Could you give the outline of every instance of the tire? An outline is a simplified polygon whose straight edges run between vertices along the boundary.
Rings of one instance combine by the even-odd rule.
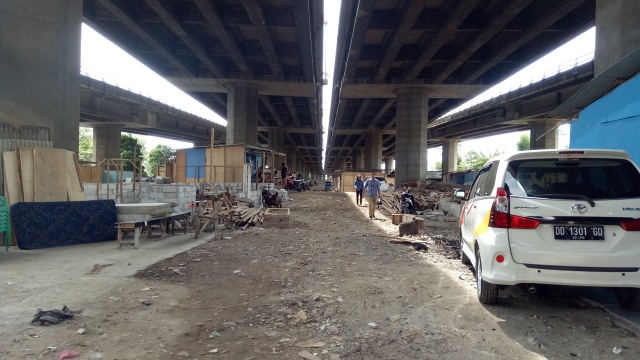
[[[461,254],[461,263],[464,265],[469,265],[471,264],[471,260],[469,258],[463,250],[463,240],[461,234],[460,237],[460,245],[459,250]]]
[[[476,253],[476,275],[477,295],[479,300],[481,304],[491,305],[496,304],[498,298],[499,290],[499,286],[497,285],[486,282],[482,277],[482,263],[480,255],[479,250]]]
[[[613,290],[620,305],[624,308],[628,310],[635,311],[640,311],[640,289],[636,288],[614,288]]]

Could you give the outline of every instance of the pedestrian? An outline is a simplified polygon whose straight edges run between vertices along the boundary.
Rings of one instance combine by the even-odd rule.
[[[369,215],[370,219],[375,219],[375,212],[377,201],[378,196],[380,196],[380,182],[376,179],[375,175],[375,171],[371,171],[371,177],[367,179],[364,183],[364,187],[363,188],[368,200],[369,206]]]
[[[285,162],[282,162],[281,170],[281,174],[282,184],[284,187],[285,183],[288,173],[288,167],[287,167]]]
[[[361,178],[361,174],[358,174],[356,179],[354,183],[354,187],[356,191],[356,199],[357,205],[361,206],[362,204],[362,198],[363,194],[364,182]]]

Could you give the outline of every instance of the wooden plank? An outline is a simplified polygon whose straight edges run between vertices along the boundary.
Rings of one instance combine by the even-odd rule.
[[[66,165],[67,159],[67,150],[63,149],[43,148],[35,148],[33,152],[34,168],[33,180],[34,188],[34,201],[40,202],[67,201],[67,169]]]
[[[4,151],[2,155],[3,157],[4,167],[3,171],[4,175],[4,183],[5,189],[4,193],[8,203],[10,206],[15,203],[23,201],[22,190],[19,173],[18,157],[15,151]]]
[[[83,190],[79,172],[79,167],[74,152],[66,151],[66,162],[67,188],[66,186],[68,200],[73,201],[82,201],[86,200],[86,198]]]
[[[16,151],[18,160],[21,187],[23,202],[31,202],[35,201],[34,169],[34,148],[18,148]]]

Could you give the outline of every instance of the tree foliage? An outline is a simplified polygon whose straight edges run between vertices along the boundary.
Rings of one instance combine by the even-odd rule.
[[[465,170],[478,170],[490,159],[501,154],[497,149],[494,153],[486,155],[478,151],[472,150],[465,153],[461,160],[460,169]]]
[[[79,142],[78,157],[80,161],[94,161],[93,154],[93,129],[85,127],[80,127],[79,136]]]
[[[176,152],[167,145],[160,144],[150,151],[147,159],[146,166],[151,176],[157,176],[157,169],[158,165],[163,165],[170,161],[175,160]]]
[[[516,145],[517,145],[518,152],[519,151],[530,150],[530,136],[527,134],[522,134],[521,133],[520,138]]]
[[[139,141],[139,139],[130,135],[122,134],[121,136],[120,153],[122,159],[127,159],[134,160],[134,152],[136,156],[139,163],[143,159],[143,155],[144,147]],[[124,171],[133,171],[133,165],[129,162],[124,163]]]

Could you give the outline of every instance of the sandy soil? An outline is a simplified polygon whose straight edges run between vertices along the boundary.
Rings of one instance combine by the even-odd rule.
[[[640,359],[640,342],[635,334],[614,325],[605,312],[556,287],[533,295],[517,287],[503,292],[498,306],[482,306],[476,299],[473,273],[457,259],[457,251],[448,245],[457,243],[456,217],[431,216],[424,234],[418,237],[427,241],[428,251],[419,251],[410,246],[389,242],[397,238],[398,227],[382,214],[370,221],[366,206],[356,207],[354,194],[317,191],[290,194],[291,223],[289,229],[252,228],[242,231],[223,230],[202,244],[147,267],[142,260],[91,260],[79,271],[68,270],[67,286],[82,278],[73,289],[48,290],[74,310],[82,310],[73,320],[46,327],[35,327],[28,324],[35,309],[37,287],[16,292],[10,282],[29,281],[14,274],[3,282],[3,307],[10,301],[17,304],[15,311],[5,311],[1,332],[0,359],[54,359],[65,349],[79,352],[77,359],[468,359]],[[135,276],[124,276],[116,271],[119,267],[140,269]],[[146,243],[141,250],[119,251],[144,258]],[[169,245],[172,239],[160,240]]]

